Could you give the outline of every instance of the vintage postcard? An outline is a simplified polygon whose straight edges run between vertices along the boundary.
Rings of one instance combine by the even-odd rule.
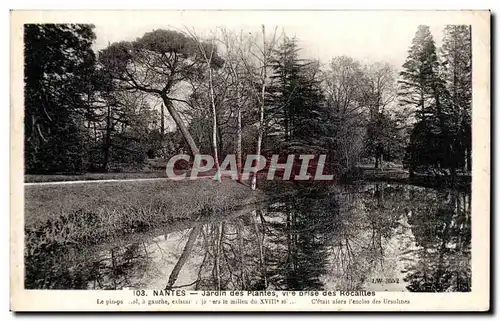
[[[450,11],[278,11],[15,11],[11,11],[11,311],[489,311],[490,301],[490,11]]]

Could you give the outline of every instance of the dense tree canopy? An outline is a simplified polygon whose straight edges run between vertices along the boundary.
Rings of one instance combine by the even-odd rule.
[[[443,56],[440,62],[434,42],[428,26],[420,26],[417,31],[401,74],[399,98],[402,105],[414,105],[416,121],[408,148],[408,159],[412,172],[421,168],[454,173],[458,170],[470,165],[470,90],[471,86],[470,71],[470,40],[467,26],[449,26],[445,29],[446,33],[442,50]]]
[[[442,48],[436,47],[428,26],[418,28],[398,77],[395,67],[386,62],[363,63],[347,56],[333,57],[328,64],[302,57],[298,39],[271,32],[263,26],[260,34],[232,33],[222,28],[212,31],[209,37],[198,36],[194,30],[154,30],[133,41],[111,43],[95,55],[92,46],[95,36],[91,25],[29,25],[25,26],[26,172],[72,172],[130,170],[143,170],[149,158],[167,158],[179,153],[207,153],[221,158],[236,152],[240,171],[245,154],[302,152],[328,154],[328,161],[345,173],[367,160],[379,168],[387,161],[406,162],[412,171],[436,170],[449,173],[471,169],[471,51],[469,26],[446,26]]]
[[[82,129],[81,125],[84,120],[84,110],[87,103],[85,95],[92,90],[92,77],[95,61],[95,55],[91,48],[95,36],[91,25],[45,24],[25,25],[24,39],[25,43],[25,164],[26,172],[78,172],[85,171],[85,151],[83,142],[86,134]]]

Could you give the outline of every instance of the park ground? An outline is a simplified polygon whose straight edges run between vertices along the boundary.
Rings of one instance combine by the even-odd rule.
[[[235,181],[225,180],[218,182],[211,179],[176,181],[161,179],[159,180],[133,180],[113,182],[90,182],[49,185],[38,184],[25,186],[25,208],[24,212],[25,232],[25,254],[28,256],[55,250],[68,245],[87,245],[100,243],[134,233],[165,227],[179,221],[196,219],[204,215],[215,215],[238,209],[246,205],[257,203],[262,200],[262,194],[259,190],[253,191],[247,186]]]
[[[185,180],[177,181],[167,178],[164,171],[144,173],[91,173],[80,175],[25,175],[25,201],[24,220],[27,246],[28,250],[41,250],[48,246],[58,245],[101,243],[109,239],[168,226],[179,221],[196,219],[201,216],[234,211],[247,205],[260,203],[270,197],[282,196],[283,190],[272,193],[272,189],[252,191],[247,183],[241,183],[228,179],[217,182],[210,175],[194,180]],[[408,183],[408,171],[399,166],[382,169],[375,169],[369,166],[360,166],[362,180],[379,180]],[[270,184],[264,180],[259,185]],[[424,186],[430,183],[423,180]]]

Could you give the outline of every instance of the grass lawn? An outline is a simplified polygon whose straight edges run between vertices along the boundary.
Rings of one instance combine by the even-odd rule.
[[[249,204],[257,202],[263,199],[260,191],[252,191],[249,187],[230,180],[224,180],[220,183],[210,179],[173,181],[166,180],[154,181],[107,182],[100,183],[61,185],[39,185],[25,186],[25,224],[26,258],[31,261],[69,245],[99,244],[109,239],[136,232],[143,232],[156,228],[166,226],[180,220],[197,218],[202,215],[224,212]]]
[[[186,217],[206,207],[217,211],[230,209],[254,201],[259,192],[252,192],[248,187],[233,181],[224,180],[220,183],[209,179],[191,181],[187,180],[179,181],[171,181],[167,180],[153,181],[107,182],[102,183],[38,186],[34,185],[25,187],[25,225],[30,225],[76,212],[92,212],[100,216],[109,218],[113,217],[122,218],[132,216],[156,219]]]
[[[79,175],[67,175],[63,174],[59,175],[24,175],[24,182],[27,183],[50,182],[73,181],[86,181],[109,180],[128,180],[154,178],[168,178],[166,171],[154,171],[152,172],[119,172],[97,173],[87,173]],[[198,177],[205,176],[215,176],[215,169],[198,173]],[[177,169],[173,170],[176,175],[183,174],[190,176],[190,170],[180,170]]]
[[[25,175],[23,180],[27,183],[38,182],[48,182],[69,181],[92,180],[105,180],[128,179],[152,178],[167,177],[166,171],[157,171],[155,172],[146,172],[126,173],[128,172],[120,173],[87,173],[80,175]]]

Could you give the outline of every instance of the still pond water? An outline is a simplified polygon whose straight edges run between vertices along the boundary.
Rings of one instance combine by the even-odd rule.
[[[264,205],[252,206],[221,216],[194,220],[173,225],[167,229],[134,235],[124,240],[83,249],[68,249],[64,255],[38,272],[45,288],[74,289],[116,289],[129,288],[207,290],[354,290],[431,292],[470,291],[471,279],[470,257],[471,225],[470,215],[471,205],[469,192],[384,183],[362,184],[364,185],[332,186],[315,190],[308,188],[298,189],[295,194]]]

